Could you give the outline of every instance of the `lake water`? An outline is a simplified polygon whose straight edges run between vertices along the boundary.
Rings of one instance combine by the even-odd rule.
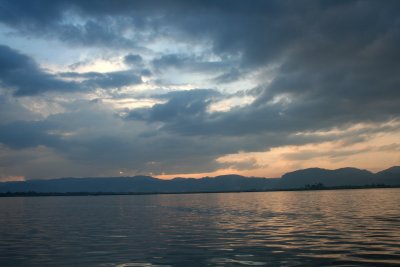
[[[287,192],[200,194],[122,196],[50,197],[0,198],[0,266],[155,266],[400,266],[400,189],[367,189],[363,190],[350,190]]]

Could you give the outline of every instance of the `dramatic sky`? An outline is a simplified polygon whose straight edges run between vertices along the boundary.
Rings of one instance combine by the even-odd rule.
[[[0,180],[66,177],[152,175],[164,178],[179,176],[192,177],[230,173],[278,178],[283,172],[314,166],[333,168],[350,166],[377,171],[400,163],[400,1],[161,1],[0,0]]]

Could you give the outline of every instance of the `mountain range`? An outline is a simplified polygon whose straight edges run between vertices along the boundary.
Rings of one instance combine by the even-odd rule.
[[[198,179],[190,178],[177,178],[165,180],[147,176],[121,177],[65,178],[42,180],[32,180],[12,182],[4,182],[0,183],[0,193],[12,192],[63,193],[86,192],[90,193],[97,192],[122,193],[168,193],[201,192],[242,191],[258,191],[269,190],[310,188],[316,185],[328,187],[352,187],[377,185],[396,186],[400,186],[400,166],[395,166],[388,169],[375,173],[355,168],[343,168],[332,170],[317,168],[302,169],[284,174],[281,178],[246,177],[238,175],[225,175],[213,177],[206,177]]]

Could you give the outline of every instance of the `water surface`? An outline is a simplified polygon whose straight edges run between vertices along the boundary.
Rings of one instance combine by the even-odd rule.
[[[363,190],[346,190],[287,192],[198,194],[121,196],[53,197],[0,198],[0,266],[163,266],[400,266],[400,189],[367,189]]]

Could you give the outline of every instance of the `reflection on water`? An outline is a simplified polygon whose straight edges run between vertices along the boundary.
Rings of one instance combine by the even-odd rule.
[[[400,189],[370,189],[366,190],[248,193],[124,196],[0,198],[0,266],[116,266],[120,267],[141,266],[360,266],[400,266]]]

